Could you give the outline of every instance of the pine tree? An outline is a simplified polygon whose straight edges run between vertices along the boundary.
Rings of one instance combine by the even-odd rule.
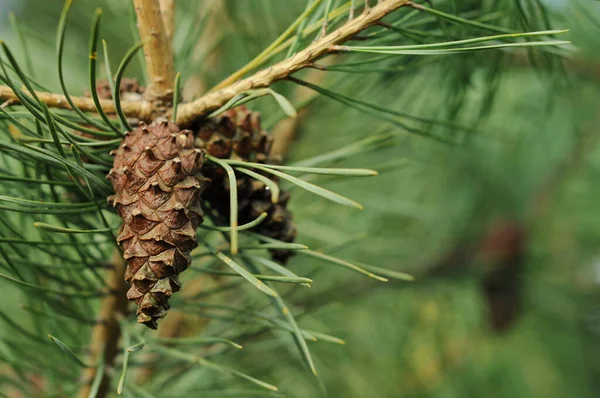
[[[365,178],[402,167],[403,159],[364,165],[362,159],[392,158],[391,148],[402,148],[416,158],[442,159],[481,139],[476,125],[493,105],[503,61],[521,56],[561,80],[562,59],[571,56],[572,49],[550,25],[546,9],[537,1],[444,1],[434,5],[403,0],[356,1],[316,0],[239,2],[235,1],[177,2],[173,0],[110,1],[93,15],[87,53],[85,69],[66,45],[75,20],[90,8],[67,0],[56,24],[56,58],[41,65],[23,30],[27,27],[13,19],[17,40],[2,42],[0,173],[3,190],[0,196],[0,279],[19,290],[26,316],[0,312],[1,322],[15,336],[3,337],[0,374],[10,396],[59,396],[104,397],[116,395],[182,397],[209,394],[301,396],[277,377],[278,354],[288,347],[294,360],[307,370],[307,385],[322,386],[308,342],[344,344],[340,338],[309,328],[311,315],[338,297],[356,298],[384,283],[398,287],[414,278],[400,269],[380,267],[334,252],[348,245],[345,232],[339,240],[311,225],[325,201],[336,203],[325,229],[362,231],[369,217],[356,221],[361,204],[323,186],[360,184],[359,191],[374,188]],[[508,328],[518,313],[515,279],[523,242],[521,220],[491,225],[476,245],[458,245],[449,262],[484,262],[488,268],[480,285],[490,303],[492,323],[500,329]],[[119,50],[126,33],[133,44],[114,70],[112,35]],[[449,272],[443,258],[432,267],[412,270],[422,278]],[[473,110],[471,85],[480,85],[484,94]],[[344,275],[353,273],[371,280],[343,284]],[[312,149],[304,159],[301,151],[289,152],[299,142]],[[44,69],[56,65],[59,84]],[[338,272],[321,271],[326,264],[343,268]],[[304,129],[320,133],[303,137]],[[327,125],[310,127],[314,119]],[[319,284],[316,293],[304,288]],[[211,374],[235,376],[235,381]]]

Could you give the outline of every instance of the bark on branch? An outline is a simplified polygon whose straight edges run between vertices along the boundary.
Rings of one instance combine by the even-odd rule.
[[[335,47],[345,42],[399,8],[410,4],[410,0],[384,0],[376,6],[367,10],[328,35],[316,41],[305,49],[286,59],[218,91],[209,93],[191,102],[179,105],[177,116],[177,123],[183,126],[212,111],[217,109],[236,96],[248,90],[267,87],[276,82],[286,78],[298,70],[311,66],[314,61],[333,52]],[[151,37],[144,49],[151,85],[147,91],[148,101],[140,102],[122,102],[123,111],[127,116],[147,120],[164,113],[171,100],[174,80],[172,48],[165,31],[159,0],[133,0],[138,18],[138,24],[141,37]],[[38,93],[39,98],[50,107],[69,109],[69,105],[62,95],[47,93]],[[92,99],[73,97],[74,103],[84,111],[95,111]],[[0,86],[0,100],[15,100],[16,96],[8,87]],[[102,101],[102,105],[106,113],[115,113],[114,104],[110,101]]]
[[[164,23],[159,0],[133,0],[136,14],[139,33],[142,40],[150,38],[143,47],[150,84],[145,93],[146,98],[153,103],[153,108],[160,113],[163,108],[172,104],[174,78],[173,55],[172,46],[167,34]]]
[[[377,22],[387,15],[399,8],[409,4],[410,0],[387,0],[366,11],[356,18],[349,21],[339,28],[328,35],[316,41],[305,49],[286,59],[218,91],[209,93],[194,101],[180,106],[177,115],[177,124],[186,125],[206,113],[217,109],[239,94],[252,89],[268,87],[275,82],[283,79],[301,69],[308,67],[317,59],[332,52],[332,48],[350,39],[354,36]]]
[[[144,119],[151,113],[150,103],[134,101],[121,101],[121,107],[127,116]],[[64,95],[45,92],[36,92],[37,97],[50,108],[71,109],[71,108]],[[96,112],[96,107],[92,98],[82,97],[71,97],[75,105],[84,112]],[[12,89],[6,86],[0,86],[0,101],[9,101],[19,103],[19,101]],[[100,103],[105,113],[112,114],[116,113],[113,100],[100,100]]]

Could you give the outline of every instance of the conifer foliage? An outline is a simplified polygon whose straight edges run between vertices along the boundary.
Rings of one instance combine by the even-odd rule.
[[[82,5],[66,0],[57,23],[56,47],[58,83],[47,77],[50,62],[28,47],[28,37],[13,17],[16,41],[0,41],[0,289],[7,283],[17,288],[25,303],[17,315],[0,313],[0,323],[12,332],[0,346],[0,381],[9,380],[8,396],[71,396],[104,398],[111,395],[184,397],[197,391],[243,397],[265,392],[274,394],[278,387],[243,372],[247,357],[240,344],[277,342],[274,347],[291,346],[313,380],[318,374],[309,343],[344,344],[340,338],[305,328],[305,319],[327,302],[335,282],[324,277],[318,305],[304,305],[298,297],[319,281],[320,265],[327,264],[364,278],[366,284],[413,280],[404,272],[335,256],[339,241],[314,242],[323,230],[352,229],[351,223],[302,230],[300,220],[310,227],[311,212],[295,206],[298,198],[308,194],[317,202],[363,210],[363,205],[325,186],[334,181],[378,175],[376,170],[361,167],[361,155],[385,153],[386,148],[404,146],[417,153],[429,143],[454,146],[474,132],[457,121],[475,75],[489,91],[482,104],[492,103],[499,57],[479,56],[527,49],[532,60],[541,52],[552,68],[556,58],[569,56],[569,42],[555,38],[564,31],[552,30],[539,0],[465,2],[446,0],[440,9],[407,0],[182,1],[164,0],[107,0],[107,12],[93,13],[85,67],[65,49],[73,15],[92,14]],[[347,139],[332,103],[355,117],[349,123],[362,130],[358,141],[340,142],[327,152],[318,140],[311,144],[317,156],[288,164],[285,152],[274,153],[274,142],[292,144],[302,124],[321,111],[330,123],[320,138],[337,136]],[[424,91],[434,92],[439,104],[427,103],[427,114],[415,117],[407,111]],[[111,36],[119,45],[126,33],[134,44],[114,69]],[[276,363],[261,362],[250,372],[276,380]],[[87,76],[87,85],[71,87],[71,75]],[[236,382],[206,375],[207,371],[238,378]],[[67,368],[55,365],[57,351],[64,357]],[[272,344],[256,344],[256,352],[272,350]],[[192,96],[193,85],[213,87]],[[137,323],[126,301],[136,303]],[[128,67],[140,60],[141,72]],[[55,2],[42,2],[40,7],[55,7]]]

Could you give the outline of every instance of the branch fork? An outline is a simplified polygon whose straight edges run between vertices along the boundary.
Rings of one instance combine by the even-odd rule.
[[[314,42],[305,49],[286,59],[217,91],[209,93],[193,101],[180,105],[177,114],[177,124],[184,126],[222,106],[237,95],[247,90],[267,87],[279,80],[283,80],[300,69],[313,67],[316,60],[325,55],[331,54],[337,51],[336,47],[356,36],[360,32],[377,23],[386,16],[401,7],[412,5],[411,0],[383,0],[376,5],[364,10],[359,16],[349,20],[336,30]],[[150,82],[150,86],[145,95],[145,101],[140,102],[122,101],[121,105],[126,116],[149,121],[162,114],[170,115],[174,85],[174,76],[172,46],[167,32],[172,20],[172,11],[169,16],[163,11],[174,2],[167,0],[133,0],[138,18],[138,26],[142,39],[148,37],[152,38],[143,46]],[[38,93],[38,98],[52,108],[70,109],[64,96],[50,93]],[[72,97],[75,104],[84,111],[96,111],[92,99],[80,97]],[[0,85],[0,100],[18,100],[11,89]],[[116,113],[114,102],[105,100],[101,102],[106,113]],[[161,14],[161,4],[165,7]]]
[[[314,61],[325,55],[330,54],[334,51],[333,47],[351,39],[360,32],[377,23],[384,17],[399,8],[409,4],[410,0],[386,0],[367,10],[357,17],[347,22],[342,26],[328,35],[316,41],[306,48],[289,58],[260,71],[249,77],[234,83],[227,87],[215,92],[210,92],[198,99],[180,106],[177,115],[177,124],[185,125],[206,114],[222,106],[237,95],[247,90],[267,87],[277,81],[282,80],[299,70],[313,65]]]

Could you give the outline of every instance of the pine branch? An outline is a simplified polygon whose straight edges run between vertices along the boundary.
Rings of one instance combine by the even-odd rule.
[[[130,117],[134,117],[142,119],[146,119],[151,112],[150,105],[148,102],[127,101],[121,101],[121,106],[125,114]],[[69,104],[64,95],[45,92],[36,92],[37,97],[50,108],[71,109]],[[97,110],[92,98],[82,97],[71,97],[75,105],[83,111],[90,112],[96,112]],[[20,102],[10,87],[0,85],[0,101],[10,101],[11,104]],[[116,113],[114,102],[110,100],[100,100],[100,103],[105,113],[114,114]]]
[[[139,35],[142,40],[150,38],[144,45],[144,51],[146,63],[146,67],[150,80],[150,84],[145,94],[146,98],[153,103],[153,108],[159,112],[166,106],[170,106],[172,102],[174,78],[173,53],[171,43],[165,30],[159,0],[133,0],[138,22]]]
[[[90,367],[83,370],[83,384],[78,393],[78,398],[88,398],[94,381],[97,376],[98,367],[96,366],[102,357],[104,364],[104,369],[110,369],[118,351],[118,344],[121,334],[120,327],[116,318],[117,314],[126,314],[128,303],[126,295],[127,287],[124,277],[125,266],[120,252],[116,251],[113,260],[114,269],[107,274],[107,284],[111,293],[104,298],[99,305],[98,322],[92,330],[90,345],[90,356],[88,362]],[[96,397],[101,398],[106,397],[109,391],[110,383],[110,377],[105,373],[102,378]]]
[[[350,21],[327,36],[325,27],[321,36],[304,50],[265,70],[258,72],[244,80],[237,81],[260,66],[256,65],[245,72],[232,75],[223,90],[208,94],[203,98],[179,108],[179,123],[186,123],[207,114],[248,89],[267,87],[278,80],[289,79],[294,72],[307,67],[317,69],[316,63],[321,57],[336,53],[339,45],[351,39],[357,39],[357,35],[365,29],[375,24],[387,15],[402,6],[411,6],[411,2],[407,0],[378,0],[375,8],[370,8],[367,0],[365,12],[357,18]],[[171,39],[173,31],[174,17],[173,12],[174,0],[133,0],[139,22],[140,34],[144,40],[148,74],[150,75],[151,83],[146,101],[136,102],[120,102],[125,115],[147,120],[159,115],[168,113],[173,92],[173,77],[174,71]],[[121,329],[115,317],[127,311],[126,289],[127,285],[123,277],[124,266],[118,252],[114,261],[115,267],[105,275],[110,294],[99,303],[97,316],[99,321],[93,328],[90,343],[90,356],[86,362],[90,367],[84,369],[81,381],[75,388],[81,387],[78,396],[87,397],[91,395],[102,398],[110,395],[109,387],[116,372],[110,370],[114,368],[120,339],[125,342],[120,344],[127,347],[127,334],[121,339]],[[165,337],[176,337],[190,331],[183,323],[185,317],[174,314],[164,320],[160,332]],[[282,138],[276,137],[276,144],[282,145],[275,152],[285,154],[297,128],[301,118],[284,120],[290,124],[282,127]],[[78,151],[73,151],[73,157],[79,164],[72,163],[64,154],[63,142],[54,129],[50,129],[57,148],[70,175],[71,163],[84,171]],[[151,376],[153,371],[163,371],[156,352],[151,352],[142,363],[142,378]],[[50,107],[69,109],[69,105],[64,96],[48,93],[39,93],[40,100]],[[192,288],[205,289],[206,285],[196,278],[181,295],[183,301],[190,301],[190,308],[195,304],[190,296],[196,295]],[[92,100],[85,98],[73,98],[74,103],[84,111],[93,112],[97,110]],[[0,100],[5,94],[7,102],[3,106],[11,105],[17,97],[8,87],[0,87]],[[304,343],[304,338],[294,319],[289,315],[291,332],[301,336],[295,341]],[[274,301],[274,307],[278,313],[288,315],[289,311],[282,302]],[[117,110],[111,101],[102,101],[102,105],[107,113],[113,113]],[[330,199],[336,195],[313,185],[312,192],[320,189],[319,194]],[[28,165],[24,163],[25,176],[21,181],[31,181]],[[307,88],[297,85],[296,94],[304,93]],[[39,181],[55,183],[49,172],[48,179]],[[125,359],[123,369],[123,382],[126,369],[127,359]],[[84,232],[99,231],[92,226]],[[85,142],[81,145],[96,145],[96,142]],[[311,354],[307,354],[308,362],[312,365]],[[345,268],[357,267],[346,262]],[[46,138],[40,138],[39,142],[50,141]],[[48,117],[50,127],[53,127],[51,117]],[[79,179],[72,176],[72,180],[79,183]],[[326,61],[332,60],[336,56],[329,56]],[[253,270],[251,276],[259,272]],[[204,269],[203,271],[219,271]],[[301,115],[305,116],[306,109]],[[296,178],[300,183],[305,182]],[[296,171],[303,171],[296,167]],[[138,394],[146,396],[151,394]]]
[[[236,96],[248,90],[267,87],[275,82],[286,78],[298,70],[312,66],[313,62],[321,57],[335,52],[333,47],[346,41],[376,23],[387,15],[399,8],[409,4],[410,0],[386,0],[376,6],[367,10],[355,19],[349,21],[339,28],[328,35],[316,41],[305,49],[287,59],[275,64],[268,68],[260,71],[249,77],[232,84],[216,92],[211,92],[192,102],[180,105],[177,116],[177,124],[184,125],[207,113],[217,109]]]
[[[383,0],[372,8],[366,7],[364,12],[356,18],[350,20],[330,34],[315,41],[305,49],[286,59],[237,82],[233,82],[240,75],[239,71],[224,81],[231,84],[217,91],[211,92],[191,102],[182,104],[177,112],[177,124],[184,126],[220,107],[236,96],[249,90],[267,87],[276,82],[287,78],[297,71],[309,67],[315,67],[314,62],[319,58],[338,52],[341,44],[351,39],[364,30],[377,23],[385,16],[403,6],[412,6],[411,0]],[[167,10],[167,15],[162,15],[159,0],[133,0],[138,18],[138,25],[141,37],[147,40],[144,46],[148,72],[152,82],[146,93],[147,101],[134,103],[122,101],[123,115],[149,121],[160,115],[173,112],[167,108],[171,105],[173,92],[174,74],[172,47],[165,29],[164,18],[172,20],[169,1],[163,1]],[[63,96],[40,92],[40,100],[52,108],[70,108]],[[74,101],[83,111],[95,111],[92,100],[74,97]],[[9,88],[0,86],[0,99],[14,102],[15,96]],[[109,102],[102,102],[106,113],[115,113],[115,106]]]

